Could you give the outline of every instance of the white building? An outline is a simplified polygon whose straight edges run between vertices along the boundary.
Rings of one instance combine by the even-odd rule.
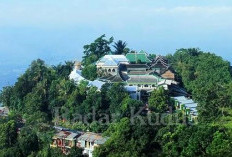
[[[192,121],[197,119],[198,113],[197,109],[198,105],[199,104],[195,102],[191,99],[187,98],[184,96],[180,96],[176,97],[172,97],[172,98],[175,102],[175,106],[177,110],[181,110],[186,112],[185,113],[188,117],[189,115],[189,120]]]
[[[4,117],[8,116],[9,112],[9,109],[6,107],[0,107],[0,117],[3,116]]]
[[[84,149],[83,154],[85,154],[89,156],[90,157],[91,157],[94,155],[92,154],[95,148],[103,144],[107,141],[108,138],[105,138],[101,136],[101,134],[94,133],[90,132],[87,132],[85,133],[79,137],[78,136],[77,142],[77,146]]]
[[[70,81],[71,80],[74,80],[76,84],[77,83],[78,84],[82,81],[87,81],[89,82],[88,86],[94,86],[98,88],[99,91],[104,83],[105,84],[106,83],[98,80],[90,81],[84,78],[82,75],[81,65],[80,62],[75,62],[75,65],[73,70],[69,76]]]
[[[81,63],[77,61],[76,61],[74,65],[74,69],[73,70],[69,76],[70,81],[71,80],[73,80],[77,83],[79,83],[83,80],[87,80],[83,77],[82,78]]]
[[[144,90],[148,91],[156,89],[158,83],[160,78],[154,75],[129,75],[129,79],[126,81],[129,86],[137,86],[138,88],[138,90]]]
[[[119,65],[122,64],[129,64],[129,62],[127,58],[123,55],[106,55],[103,57],[98,61],[97,61],[96,65],[99,73],[109,74],[113,75],[117,75],[117,74],[119,71]]]

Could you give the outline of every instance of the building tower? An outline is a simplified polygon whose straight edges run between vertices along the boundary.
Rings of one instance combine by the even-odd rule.
[[[81,62],[77,61],[76,60],[74,64],[75,70],[81,70]]]

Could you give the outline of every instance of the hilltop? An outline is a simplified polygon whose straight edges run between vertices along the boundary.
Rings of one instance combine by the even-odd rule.
[[[10,110],[9,116],[0,118],[0,154],[4,156],[13,156],[22,157],[31,156],[35,157],[46,156],[64,156],[64,152],[70,156],[82,156],[82,149],[89,149],[91,141],[87,140],[85,136],[93,136],[101,141],[94,149],[93,155],[97,157],[108,156],[223,156],[231,155],[232,146],[231,125],[232,97],[232,77],[230,63],[224,60],[220,56],[194,48],[186,49],[179,49],[172,55],[160,56],[156,54],[144,52],[136,52],[127,47],[126,42],[120,41],[114,43],[112,38],[108,39],[103,35],[91,43],[84,46],[84,55],[81,62],[67,62],[54,66],[50,66],[40,59],[33,61],[24,74],[19,77],[13,86],[4,87],[0,95],[0,102]],[[81,139],[73,139],[75,144],[66,143],[65,149],[51,148],[50,144],[60,146],[54,140],[54,136],[65,134],[67,140],[69,135],[73,135],[74,130],[76,135],[81,132],[95,132],[84,135],[80,135]],[[134,92],[130,93],[125,86],[133,87],[144,95],[133,97]],[[54,124],[64,128],[68,128],[70,132],[59,132],[53,128]],[[188,115],[197,109],[197,116],[194,120]],[[104,83],[101,87],[96,87],[93,82],[97,80]],[[171,90],[173,86],[182,91],[178,93]],[[116,61],[114,55],[125,56]],[[144,54],[147,58],[139,58],[137,54]],[[72,71],[77,73],[74,78],[70,78]],[[139,74],[140,82],[130,82],[138,78]],[[151,84],[147,83],[147,78],[152,78]],[[175,97],[181,97],[174,94],[182,94],[182,100]],[[87,144],[76,144],[82,140]],[[123,61],[127,66],[119,66]],[[197,105],[194,109],[187,105]],[[127,58],[128,53],[135,57]],[[117,68],[108,67],[109,63]],[[162,75],[169,69],[168,75]],[[84,78],[75,80],[76,76]],[[156,65],[162,65],[159,69]],[[110,68],[105,71],[106,67]],[[103,137],[99,136],[99,132]]]

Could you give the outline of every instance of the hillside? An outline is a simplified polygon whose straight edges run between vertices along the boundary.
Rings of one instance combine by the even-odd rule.
[[[172,82],[178,82],[178,87],[185,89],[189,97],[198,103],[197,109],[198,113],[197,120],[192,122],[188,117],[185,110],[178,110],[172,100],[173,96],[169,88],[166,89],[157,83],[157,87],[149,86],[153,91],[148,90],[149,95],[143,99],[133,99],[125,88],[125,84],[129,81],[116,82],[110,81],[108,77],[104,77],[108,81],[99,89],[94,86],[90,86],[88,81],[99,79],[103,80],[102,73],[100,75],[96,63],[106,55],[122,55],[126,56],[127,53],[136,53],[127,47],[126,43],[120,42],[113,43],[113,38],[107,39],[103,35],[91,43],[84,46],[84,56],[81,64],[82,74],[85,79],[79,82],[74,81],[69,78],[70,73],[75,69],[74,62],[67,62],[54,66],[50,66],[40,59],[33,61],[23,75],[21,75],[13,86],[4,87],[0,95],[0,102],[11,110],[8,117],[0,117],[0,156],[9,157],[42,157],[65,156],[60,149],[50,147],[53,137],[57,130],[52,127],[56,125],[73,130],[87,132],[101,133],[107,140],[94,149],[93,155],[97,157],[112,156],[133,156],[137,157],[150,156],[231,156],[232,152],[232,138],[231,129],[232,119],[231,115],[232,109],[232,76],[229,62],[212,53],[202,51],[194,48],[186,49],[179,49],[172,55],[164,56],[175,72],[176,78]],[[82,156],[82,148],[75,147],[69,149],[68,156],[72,157],[77,156]],[[133,64],[139,65],[141,70],[141,64],[153,66],[136,59]],[[159,54],[148,54],[144,52],[149,57],[145,61],[151,60]],[[160,77],[157,73],[161,71],[153,71],[152,76],[156,76],[163,80],[169,80]],[[111,74],[116,72],[110,71]],[[114,45],[114,49],[110,47]]]

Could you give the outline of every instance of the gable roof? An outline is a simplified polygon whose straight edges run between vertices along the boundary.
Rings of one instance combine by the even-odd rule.
[[[76,133],[69,131],[62,131],[58,132],[58,133],[54,135],[53,139],[55,139],[59,138],[60,139],[73,140],[82,134],[81,132],[76,132]]]
[[[152,61],[148,59],[147,55],[148,54],[142,51],[138,53],[127,53],[126,58],[131,62],[135,62],[136,64],[139,60],[143,63],[149,63]]]
[[[74,69],[69,76],[70,80],[74,80],[74,81],[79,83],[81,81],[86,79],[82,76],[81,72],[83,71]]]
[[[90,132],[87,132],[85,133],[78,138],[78,141],[83,141],[94,142],[96,144],[104,144],[107,140],[109,138],[105,137],[102,137],[101,134],[94,133]]]
[[[100,90],[105,83],[106,82],[98,81],[100,80],[96,80],[92,81],[89,81],[89,86],[94,86],[98,88]]]
[[[129,76],[130,75],[153,75],[151,74],[159,75],[155,73],[154,70],[148,70],[146,71],[129,71],[127,72]]]
[[[129,62],[127,58],[123,55],[107,55],[103,56],[99,61],[98,60],[96,64],[101,64],[105,66],[117,66],[122,62]]]
[[[158,64],[159,63],[161,63],[164,67],[168,68],[169,66],[167,58],[163,57],[165,56],[158,55],[158,57],[157,55],[151,66],[152,67]]]
[[[131,83],[144,84],[157,84],[159,80],[159,77],[158,77],[154,75],[129,75],[129,80],[128,78],[127,83]]]
[[[105,81],[107,82],[108,81],[115,83],[122,82],[124,82],[123,78],[119,75],[121,74],[116,74],[118,75],[111,75],[105,76],[99,79]]]

